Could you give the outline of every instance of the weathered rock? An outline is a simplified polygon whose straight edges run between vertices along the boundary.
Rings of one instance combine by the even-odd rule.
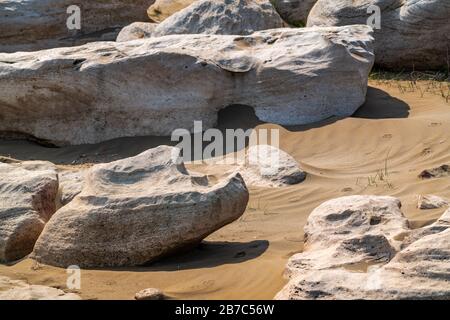
[[[249,197],[247,189],[240,175],[234,174],[212,186],[205,176],[188,174],[178,154],[180,149],[162,146],[147,151],[135,157],[106,164],[95,165],[88,172],[82,192],[69,203],[58,211],[47,224],[34,249],[33,256],[38,262],[63,267],[74,265],[85,267],[130,266],[141,265],[177,251],[196,245],[208,235],[240,217],[245,210]]]
[[[135,21],[147,21],[146,10],[155,0],[122,0],[86,1],[75,3],[71,0],[2,0],[0,4],[0,52],[31,51],[66,46],[79,45],[93,41],[108,40],[115,40],[121,28]],[[68,30],[67,21],[73,12],[67,13],[68,8],[73,5],[79,5],[81,17],[80,30]]]
[[[55,201],[58,189],[58,180],[55,168],[51,163],[38,161],[27,161],[9,164],[0,163],[0,262],[8,262],[17,260],[24,257],[32,251],[33,247],[45,224],[55,211]]]
[[[363,266],[369,264],[387,262],[394,256],[401,243],[395,240],[400,234],[408,231],[407,222],[400,209],[401,205],[400,201],[395,198],[389,197],[363,196],[348,196],[327,201],[318,207],[312,212],[304,229],[305,233],[305,251],[292,257],[289,261],[287,267],[287,274],[295,274],[301,271],[312,269],[317,270],[327,268]]]
[[[308,16],[311,10],[317,1],[318,0],[271,0],[271,1],[275,8],[283,19],[288,23],[293,26],[302,27],[306,26]]]
[[[432,0],[424,1],[410,0],[319,0],[313,8],[308,18],[307,26],[339,26],[357,24],[366,24],[373,11],[368,12],[369,6],[376,5],[381,9],[381,22],[380,29],[375,30],[375,46],[376,64],[382,67],[394,69],[436,69],[448,67],[448,54],[450,39],[450,5],[450,1]]]
[[[164,296],[163,292],[158,289],[152,288],[148,288],[136,293],[135,298],[135,300],[164,300],[165,298],[165,294]]]
[[[28,53],[0,54],[0,112],[1,116],[0,131],[21,132],[59,144],[94,143],[118,137],[152,135],[171,135],[176,128],[193,129],[194,120],[202,120],[204,129],[215,126],[219,109],[235,104],[252,106],[260,120],[285,125],[307,124],[333,116],[350,116],[365,102],[369,70],[373,64],[371,29],[365,25],[334,28],[277,29],[257,32],[249,36],[215,35],[177,35],[127,42],[100,42],[74,48],[64,48]]]
[[[199,0],[169,17],[157,26],[151,36],[161,36],[175,34],[212,34],[235,35],[248,35],[260,30],[280,28],[284,27],[284,22],[268,0]]]
[[[448,201],[440,197],[433,195],[424,195],[418,197],[418,203],[417,207],[423,210],[428,209],[432,209],[441,208],[449,205]]]
[[[150,38],[157,25],[156,23],[140,22],[136,22],[122,29],[118,35],[116,41],[118,42],[122,42],[140,39],[145,38]]]
[[[306,174],[295,159],[281,149],[268,145],[255,145],[257,146],[252,146],[247,150],[245,163],[239,170],[243,177],[247,185],[262,187],[279,187],[297,184],[305,180]]]
[[[418,229],[411,230],[405,237],[402,243],[402,249],[405,248],[416,241],[426,236],[435,234],[444,231],[450,227],[450,208],[434,223],[428,226]]]
[[[428,179],[445,177],[450,176],[450,166],[448,165],[443,165],[441,166],[436,168],[424,170],[419,174],[419,178],[424,179]]]
[[[276,299],[450,299],[450,284],[449,280],[450,268],[450,221],[447,214],[424,232],[409,229],[405,219],[399,210],[400,202],[392,197],[353,196],[333,200],[325,203],[313,211],[307,225],[306,232],[305,251],[291,258],[288,265],[287,274],[292,278],[286,287],[276,295]]]
[[[56,288],[39,285],[30,285],[23,281],[19,280],[12,280],[9,278],[0,275],[0,300],[80,300],[81,298],[77,295],[73,293],[66,293],[61,290]]]
[[[195,2],[196,0],[157,0],[148,8],[147,13],[150,19],[155,22],[161,22],[170,16]]]
[[[65,205],[72,201],[74,197],[81,193],[83,186],[85,177],[87,173],[88,169],[77,169],[75,170],[59,170],[58,175],[59,179],[60,193],[60,201],[61,205]]]

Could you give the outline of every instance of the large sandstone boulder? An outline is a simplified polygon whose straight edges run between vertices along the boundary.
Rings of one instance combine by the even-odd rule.
[[[239,218],[245,210],[249,195],[241,176],[237,173],[213,184],[204,176],[189,174],[185,168],[178,154],[180,149],[163,146],[147,151],[135,157],[93,166],[87,174],[82,192],[69,203],[58,211],[47,224],[34,249],[33,256],[38,262],[63,267],[76,264],[82,267],[132,266],[141,265],[177,251],[196,245],[208,235]]]
[[[282,18],[288,23],[293,26],[298,27],[302,27],[306,26],[307,20],[309,13],[317,1],[318,0],[271,0],[271,2]]]
[[[448,279],[450,268],[450,232],[447,213],[437,222],[421,231],[409,229],[408,224],[400,210],[400,201],[390,197],[360,196],[351,196],[328,201],[313,211],[305,228],[306,238],[304,252],[293,256],[289,261],[287,271],[290,281],[276,297],[278,299],[450,299],[450,283]]]
[[[150,19],[155,22],[162,22],[170,16],[179,11],[187,7],[193,3],[198,0],[157,0],[148,8],[147,13]]]
[[[31,285],[21,280],[13,280],[7,277],[0,276],[0,300],[80,300],[81,298],[77,295],[73,293],[66,293],[59,289],[51,287],[39,285]]]
[[[383,67],[397,69],[406,68],[413,69],[431,69],[448,68],[448,57],[450,38],[450,2],[438,0],[319,0],[312,10],[308,18],[307,26],[339,26],[357,24],[366,24],[373,12],[368,13],[368,8],[372,5],[377,5],[381,10],[381,28],[375,31],[375,45],[376,63]]]
[[[296,125],[319,121],[332,116],[350,116],[365,102],[368,78],[374,59],[371,49],[371,29],[363,25],[333,28],[280,29],[261,31],[248,36],[218,35],[176,35],[126,42],[99,42],[73,48],[62,48],[28,53],[0,54],[0,112],[2,116],[0,131],[24,133],[59,144],[72,144],[93,143],[124,136],[169,135],[177,128],[193,129],[195,120],[202,120],[204,130],[216,124],[219,110],[230,105],[239,104],[253,107],[257,117],[264,121],[285,125]]]
[[[121,28],[135,21],[147,21],[146,10],[155,0],[115,0],[93,1],[53,0],[2,0],[0,4],[0,52],[31,51],[57,47],[78,45],[93,41],[104,40],[115,40]],[[67,19],[72,15],[67,13],[68,8],[73,5],[78,5],[81,10],[80,30],[68,30],[67,25]]]
[[[272,5],[268,0],[199,0],[171,16],[158,25],[152,33],[152,36],[161,36],[175,34],[217,34],[240,35],[249,35],[256,31],[269,29],[282,28],[284,25],[283,21]]]
[[[65,205],[72,201],[74,197],[81,193],[84,183],[85,177],[87,173],[88,169],[81,168],[79,169],[62,169],[58,170],[59,186],[59,200],[61,205]]]
[[[10,262],[22,258],[31,252],[38,237],[42,231],[45,224],[56,210],[55,204],[58,188],[58,180],[55,168],[51,163],[36,161],[13,163],[12,164],[0,163],[0,262]]]

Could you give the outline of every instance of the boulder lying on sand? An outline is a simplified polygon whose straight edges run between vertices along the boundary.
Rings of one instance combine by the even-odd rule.
[[[291,156],[282,150],[269,145],[256,145],[249,148],[246,153],[245,163],[239,170],[243,177],[247,185],[262,187],[279,187],[297,184],[305,180],[306,174],[301,168],[297,161]]]
[[[374,59],[371,49],[371,29],[365,25],[327,28],[281,29],[261,31],[248,36],[218,35],[176,35],[126,42],[98,42],[72,48],[62,48],[28,53],[0,54],[0,112],[2,116],[0,131],[19,132],[58,144],[94,143],[118,137],[152,135],[170,135],[177,128],[193,129],[195,120],[202,120],[205,129],[215,126],[220,108],[235,104],[252,106],[260,120],[285,125],[297,125],[319,121],[332,116],[350,116],[365,102],[368,78]]]
[[[157,22],[161,22],[170,16],[195,2],[196,0],[157,0],[148,8],[147,12],[148,16],[152,21]]]
[[[80,300],[81,298],[77,295],[73,293],[66,293],[59,289],[51,287],[39,285],[30,285],[23,281],[19,280],[12,280],[8,277],[0,276],[0,300]]]
[[[149,288],[142,290],[135,294],[135,300],[163,300],[166,298],[164,294],[161,290],[154,288]]]
[[[172,15],[157,26],[151,35],[155,37],[174,34],[213,34],[236,35],[248,35],[260,30],[280,28],[284,27],[284,22],[268,0],[227,0],[223,1],[211,0],[198,0],[189,6]]]
[[[0,52],[31,51],[66,46],[72,46],[100,40],[115,40],[121,28],[135,21],[147,21],[146,10],[155,0],[115,0],[75,2],[71,0],[2,0],[0,4]],[[69,30],[67,23],[73,13],[68,7],[76,4],[80,9],[80,30]]]
[[[449,202],[446,200],[438,196],[432,195],[422,195],[418,197],[418,203],[417,207],[422,210],[431,209],[441,208],[447,206],[449,206]]]
[[[0,163],[0,262],[9,262],[17,260],[24,257],[29,254],[32,250],[36,241],[43,229],[45,224],[56,210],[55,206],[55,202],[58,190],[58,180],[56,171],[54,165],[48,162],[34,161],[7,164],[5,163]]]
[[[118,35],[116,41],[121,42],[129,41],[151,37],[152,33],[159,24],[154,23],[144,22],[136,22],[123,28]]]
[[[297,27],[301,27],[306,26],[308,16],[311,10],[317,1],[318,0],[271,0],[271,2],[282,18],[288,23],[293,26]]]
[[[396,69],[406,68],[411,69],[439,69],[448,67],[448,57],[450,38],[450,2],[438,0],[419,1],[415,0],[358,0],[354,1],[344,0],[319,0],[312,10],[308,18],[307,26],[339,26],[357,24],[366,24],[375,11],[371,6],[375,5],[379,7],[381,11],[380,29],[375,30],[375,46],[376,64],[382,67]]]
[[[448,280],[448,273],[450,268],[450,224],[439,221],[421,232],[409,229],[407,221],[400,211],[400,201],[390,197],[360,196],[351,196],[328,201],[313,211],[305,228],[306,238],[304,252],[293,256],[288,263],[287,272],[291,280],[275,298],[280,299],[450,299],[450,284]]]
[[[147,151],[135,157],[93,166],[87,174],[82,192],[67,205],[58,210],[46,226],[35,246],[32,257],[41,263],[63,267],[76,264],[81,267],[133,266],[141,265],[177,251],[196,245],[208,235],[239,218],[245,211],[249,195],[243,179],[237,173],[212,185],[205,176],[194,175],[187,172],[178,154],[180,149],[163,146]]]

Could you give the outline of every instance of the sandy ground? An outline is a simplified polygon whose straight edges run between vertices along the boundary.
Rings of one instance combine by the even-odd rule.
[[[284,266],[291,255],[302,250],[303,227],[310,212],[323,201],[342,196],[356,194],[392,195],[402,200],[404,214],[410,218],[413,226],[418,227],[430,223],[443,213],[445,209],[420,211],[416,207],[418,194],[433,194],[450,198],[450,178],[421,180],[416,177],[423,170],[450,163],[450,103],[439,95],[401,89],[397,83],[371,82],[366,104],[351,118],[329,120],[315,125],[287,128],[265,124],[259,127],[276,127],[281,129],[281,148],[293,155],[310,174],[305,182],[296,186],[280,189],[251,189],[251,197],[247,210],[241,219],[213,234],[193,252],[159,262],[148,267],[106,270],[82,270],[81,297],[88,299],[132,299],[137,291],[155,286],[174,298],[199,299],[272,299],[287,281],[283,277]],[[59,164],[74,165],[114,160],[133,155],[162,143],[169,144],[168,138],[143,138],[121,139],[95,145],[58,148],[48,148],[26,141],[0,141],[0,155],[21,159],[49,160]],[[32,283],[65,288],[66,270],[46,266],[36,266],[28,258],[9,266],[0,265],[0,274]],[[230,108],[221,114],[220,127],[242,127],[259,125],[251,111]],[[223,173],[218,169],[195,166],[195,170],[218,176]],[[375,178],[378,170],[388,171],[388,179]]]

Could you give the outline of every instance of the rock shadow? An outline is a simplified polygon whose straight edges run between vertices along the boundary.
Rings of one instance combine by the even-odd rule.
[[[366,102],[355,112],[353,116],[354,118],[377,119],[383,119],[406,118],[408,117],[410,112],[410,108],[408,104],[401,100],[393,97],[386,92],[377,88],[369,87],[367,93]]]
[[[266,240],[256,240],[249,242],[227,242],[205,241],[193,249],[182,254],[174,255],[144,266],[145,271],[169,271],[188,270],[202,268],[210,268],[228,264],[235,264],[254,259],[262,255],[269,248],[269,242]]]

